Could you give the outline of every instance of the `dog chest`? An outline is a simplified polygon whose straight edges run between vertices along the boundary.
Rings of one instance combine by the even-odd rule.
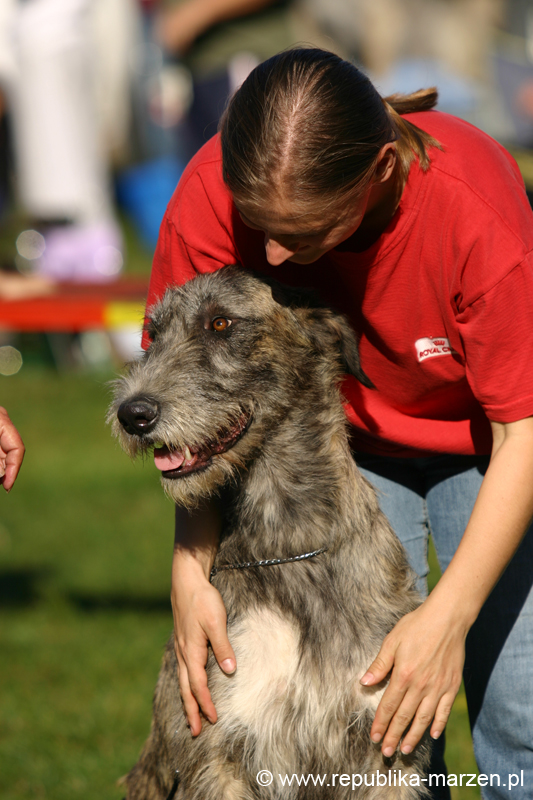
[[[247,739],[258,757],[264,748],[269,749],[261,757],[269,759],[268,763],[286,764],[292,760],[291,741],[308,739],[310,749],[314,749],[323,735],[322,751],[332,756],[344,749],[348,725],[362,712],[377,705],[379,692],[364,691],[358,680],[364,673],[364,666],[339,663],[333,656],[329,664],[314,662],[311,654],[302,652],[299,627],[277,611],[266,607],[251,611],[229,627],[229,637],[237,658],[237,671],[228,677],[212,662],[209,680],[218,715],[217,725],[231,736],[236,730],[245,731]]]

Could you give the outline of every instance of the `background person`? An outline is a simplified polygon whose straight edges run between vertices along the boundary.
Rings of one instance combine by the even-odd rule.
[[[121,157],[129,134],[129,57],[137,36],[137,10],[132,0],[29,0],[23,3],[12,0],[3,0],[0,5],[0,87],[4,93],[10,115],[14,155],[17,198],[32,222],[44,235],[45,246],[41,256],[33,262],[35,270],[53,279],[103,282],[116,278],[122,266],[122,236],[115,214],[110,176],[110,159]]]
[[[171,0],[162,5],[155,17],[154,36],[167,53],[179,59],[181,64],[190,72],[193,84],[192,103],[179,133],[181,150],[189,159],[215,133],[228,98],[245,79],[253,67],[278,52],[301,40],[322,47],[326,40],[309,14],[303,14],[292,0]],[[332,40],[328,40],[328,46],[332,47]]]

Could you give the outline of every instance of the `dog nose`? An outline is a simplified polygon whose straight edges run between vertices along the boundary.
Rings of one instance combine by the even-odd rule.
[[[152,430],[156,423],[160,412],[160,407],[158,402],[152,399],[144,397],[136,397],[122,403],[119,408],[117,414],[119,420],[126,432],[130,434],[143,435]]]

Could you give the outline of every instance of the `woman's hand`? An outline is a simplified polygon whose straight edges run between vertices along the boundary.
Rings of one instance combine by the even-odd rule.
[[[5,408],[0,407],[0,482],[7,493],[9,492],[15,481],[21,466],[24,457],[25,447],[19,434],[9,417]]]
[[[227,637],[225,608],[220,594],[208,581],[216,550],[220,521],[216,503],[210,502],[192,514],[176,509],[176,536],[172,569],[172,587],[171,596],[174,621],[174,644],[178,664],[180,691],[192,735],[197,737],[202,728],[200,710],[211,723],[217,722],[217,715],[207,683],[206,667],[209,643],[221,669],[230,675],[236,668],[235,656]]]
[[[184,583],[179,580],[173,581],[172,596],[172,605],[174,617],[174,644],[179,670],[180,691],[192,735],[197,736],[202,728],[200,709],[211,723],[216,723],[217,715],[207,683],[206,668],[209,642],[219,665],[228,675],[236,669],[235,657],[226,633],[226,613],[222,599],[218,591],[203,577],[195,583],[190,576]]]
[[[361,680],[362,685],[369,686],[379,683],[392,671],[389,683],[379,704],[371,730],[371,739],[375,742],[382,741],[382,753],[388,757],[394,753],[410,722],[411,726],[403,739],[400,751],[405,754],[410,753],[420,740],[427,728],[431,725],[430,734],[435,740],[444,729],[460,686],[465,653],[465,641],[469,626],[453,618],[448,609],[443,615],[430,597],[419,608],[402,618],[385,639],[378,655]]]

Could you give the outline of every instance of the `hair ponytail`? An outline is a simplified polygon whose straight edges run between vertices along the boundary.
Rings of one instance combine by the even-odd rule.
[[[383,98],[383,102],[387,111],[391,118],[398,133],[397,142],[397,150],[402,170],[407,174],[414,155],[417,155],[421,170],[426,171],[430,166],[429,147],[441,147],[438,141],[409,121],[400,115],[432,110],[436,105],[438,100],[438,92],[435,86],[427,89],[422,89],[407,95],[398,93]]]

